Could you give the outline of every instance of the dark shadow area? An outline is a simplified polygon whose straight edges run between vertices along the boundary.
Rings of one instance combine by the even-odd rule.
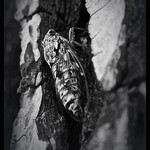
[[[10,148],[10,141],[12,132],[12,128],[13,122],[17,115],[19,108],[19,100],[20,94],[17,94],[16,92],[19,85],[20,78],[21,78],[20,74],[19,63],[19,58],[21,50],[20,45],[19,33],[20,27],[18,22],[14,20],[14,18],[13,16],[15,11],[15,2],[12,0],[5,0],[4,3],[4,150],[9,150]]]

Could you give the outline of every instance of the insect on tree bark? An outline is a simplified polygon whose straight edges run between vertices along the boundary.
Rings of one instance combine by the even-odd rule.
[[[126,150],[128,146],[133,146],[129,141],[129,136],[131,133],[129,128],[130,124],[129,97],[131,92],[128,87],[130,83],[130,78],[126,77],[124,73],[129,66],[127,66],[127,60],[124,53],[128,51],[127,40],[131,35],[126,34],[131,27],[127,24],[133,19],[127,17],[129,12],[125,11],[132,6],[132,2],[121,0],[110,0],[106,1],[92,0],[57,0],[45,1],[39,0],[25,1],[21,0],[16,3],[17,9],[15,18],[22,26],[20,33],[21,43],[20,68],[22,77],[18,91],[21,93],[20,102],[21,107],[15,120],[13,126],[13,130],[11,142],[11,150],[74,150],[90,150],[97,149],[101,150],[113,148],[115,150]],[[139,4],[136,4],[137,9]],[[120,83],[124,83],[122,86]]]

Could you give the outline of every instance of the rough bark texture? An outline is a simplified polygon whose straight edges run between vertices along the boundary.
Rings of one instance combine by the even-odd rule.
[[[17,2],[17,10],[15,14],[16,20],[20,22],[21,28],[20,34],[21,42],[20,68],[22,77],[18,90],[21,94],[20,103],[21,107],[17,117],[13,125],[13,130],[11,144],[11,149],[20,150],[45,150],[68,150],[66,149],[75,150],[81,149],[84,150],[113,150],[137,150],[145,149],[145,113],[146,93],[145,70],[145,1],[112,0],[110,1],[89,0],[85,1],[81,0],[50,0],[39,0],[26,1],[22,0]],[[61,109],[56,97],[54,83],[50,69],[44,60],[41,44],[42,40],[49,28],[53,28],[61,35],[67,39],[69,28],[74,26],[84,28],[88,28],[90,38],[91,50],[90,54],[84,52],[84,48],[77,47],[79,50],[78,55],[84,67],[87,77],[90,99],[86,108],[86,116],[83,123],[76,122]]]
[[[96,150],[108,150],[112,149],[116,150],[139,149],[146,149],[145,144],[146,146],[145,134],[146,136],[146,118],[145,114],[146,104],[146,98],[145,61],[145,39],[146,28],[145,21],[145,2],[137,1],[131,1],[114,0],[106,2],[107,1],[87,1],[86,5],[89,12],[91,16],[89,24],[89,28],[90,36],[92,40],[91,44],[93,52],[95,55],[93,58],[93,62],[95,67],[95,71],[98,79],[102,81],[102,83],[105,93],[105,105],[103,110],[97,122],[97,128],[95,131],[95,133],[87,146],[87,149]],[[96,25],[99,24],[100,26]]]

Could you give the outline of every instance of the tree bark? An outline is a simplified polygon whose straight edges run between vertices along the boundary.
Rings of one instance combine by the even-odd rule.
[[[57,150],[110,150],[145,149],[145,102],[146,97],[145,69],[145,2],[122,0],[101,1],[97,0],[61,0],[41,1],[39,0],[26,1],[22,0],[17,2],[17,9],[15,17],[20,23],[22,28],[20,34],[22,51],[20,57],[20,67],[22,78],[18,90],[21,94],[20,103],[21,107],[17,117],[13,125],[14,129],[12,134],[11,147],[12,150],[46,150],[50,149]],[[88,28],[89,34],[90,54],[84,52],[82,48],[79,50],[78,55],[84,67],[87,79],[90,98],[85,109],[86,115],[82,123],[75,121],[64,112],[58,103],[55,91],[53,78],[50,70],[43,56],[43,50],[41,43],[45,35],[50,28],[54,29],[64,38],[68,39],[68,32],[70,27],[75,27]]]

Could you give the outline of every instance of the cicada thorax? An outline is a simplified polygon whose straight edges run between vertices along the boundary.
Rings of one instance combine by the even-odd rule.
[[[45,37],[43,41],[44,53],[44,57],[46,61],[49,65],[51,69],[53,76],[55,84],[55,87],[58,98],[60,102],[71,117],[78,121],[82,121],[84,115],[84,111],[86,91],[86,84],[85,86],[86,80],[84,70],[72,48],[68,41],[57,34],[54,30],[50,30]]]

